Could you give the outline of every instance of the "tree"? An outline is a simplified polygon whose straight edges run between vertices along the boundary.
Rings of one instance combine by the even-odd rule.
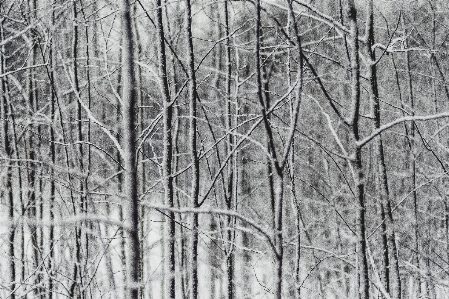
[[[174,197],[172,169],[173,150],[172,129],[173,109],[169,89],[167,69],[167,62],[164,37],[163,14],[163,9],[160,0],[157,3],[157,19],[158,41],[158,55],[159,73],[161,84],[161,88],[164,111],[163,114],[164,129],[163,146],[163,175],[165,198],[164,203],[168,206],[174,208]],[[166,290],[166,298],[174,299],[176,290],[175,275],[175,268],[176,264],[175,257],[175,214],[169,211],[168,218],[168,225],[166,225],[168,259],[166,263],[168,276]]]
[[[4,180],[5,188],[3,191],[7,198],[8,214],[8,236],[7,240],[8,248],[8,262],[9,279],[7,287],[11,299],[15,299],[16,286],[15,243],[15,228],[14,197],[12,185],[12,168],[11,161],[13,152],[10,139],[10,128],[11,115],[9,107],[8,92],[6,79],[2,75],[0,84],[1,86],[1,103],[2,133],[2,137],[3,149],[8,160],[6,164],[6,176]],[[4,74],[6,69],[5,64],[5,47],[3,44],[1,51],[2,54],[0,58],[0,74]],[[1,40],[4,40],[4,19],[2,19],[0,23],[0,34]],[[0,4],[0,11],[3,12],[4,8],[2,4]]]
[[[124,190],[126,211],[125,215],[127,224],[128,236],[127,251],[127,297],[130,299],[137,299],[139,292],[139,276],[140,250],[138,228],[138,207],[136,153],[135,120],[136,90],[135,91],[136,83],[134,63],[134,57],[133,34],[129,0],[123,0],[121,4],[121,9],[123,29],[123,83],[123,94],[122,98],[123,104],[122,114],[123,118],[123,155],[124,177]]]

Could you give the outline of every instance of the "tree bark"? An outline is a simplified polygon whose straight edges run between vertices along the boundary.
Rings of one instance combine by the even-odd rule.
[[[83,139],[82,130],[81,109],[82,111],[81,103],[78,70],[78,44],[79,42],[78,21],[77,1],[73,1],[72,4],[73,28],[72,47],[73,71],[72,78],[74,87],[75,99],[77,99],[76,120],[76,128],[78,145],[76,148],[78,166],[81,172],[83,172],[83,154],[82,139]],[[83,272],[81,268],[82,264],[82,251],[81,236],[82,232],[81,223],[76,225],[75,230],[75,256],[76,260],[74,264],[73,275],[73,280],[70,291],[72,297],[85,298],[85,291],[83,287]],[[79,183],[79,200],[78,209],[82,214],[84,203],[84,188],[82,180]],[[77,209],[75,204],[73,204],[73,211],[76,216],[77,213]]]
[[[364,173],[362,161],[362,148],[356,144],[355,149],[355,158],[353,162],[354,170],[355,196],[358,203],[357,228],[358,247],[357,249],[358,271],[358,291],[359,299],[369,299],[369,277],[367,256],[366,231],[366,213]],[[351,93],[352,109],[351,122],[352,132],[355,142],[360,141],[359,124],[360,98],[360,72],[358,31],[357,18],[357,11],[353,0],[349,0],[347,4],[347,16],[349,23],[349,40],[350,50],[351,72]]]
[[[12,148],[10,140],[10,131],[9,127],[10,115],[7,93],[7,85],[6,78],[2,76],[0,84],[1,91],[0,95],[1,99],[0,107],[1,111],[0,115],[2,120],[2,141],[7,160],[5,169],[6,173],[5,178],[5,193],[7,198],[8,212],[8,257],[9,283],[8,287],[11,299],[15,299],[16,278],[15,255],[15,228],[14,205],[14,199],[12,185],[12,167],[11,163],[12,155]],[[4,46],[2,46],[0,57],[0,74],[5,73],[5,55],[6,55]],[[3,19],[0,25],[0,40],[4,40]],[[0,11],[2,11],[2,5],[0,2]]]
[[[123,33],[122,43],[123,47],[123,97],[122,95],[123,107],[122,113],[123,119],[122,127],[123,129],[123,154],[124,176],[124,192],[126,203],[126,224],[128,230],[127,257],[127,277],[126,282],[128,299],[137,299],[139,292],[140,246],[139,242],[138,225],[139,220],[138,212],[137,175],[136,152],[136,137],[135,133],[136,125],[135,117],[136,95],[136,81],[134,63],[134,53],[132,23],[130,11],[130,5],[129,0],[121,0],[121,9]]]
[[[301,298],[301,276],[300,278],[301,267],[300,263],[301,257],[301,218],[300,203],[297,197],[295,187],[295,151],[294,153],[295,145],[293,137],[287,146],[291,146],[291,155],[283,157],[285,159],[290,158],[290,167],[291,187],[294,206],[296,207],[296,218],[295,220],[297,237],[296,246],[295,269],[294,279],[295,285],[295,295],[297,299]],[[289,0],[288,2],[289,6],[289,14],[288,18],[289,22],[289,26],[293,29],[293,32],[297,46],[298,53],[297,79],[295,93],[297,108],[293,101],[290,109],[292,130],[293,133],[296,126],[300,102],[301,104],[303,85],[304,70],[303,63],[303,53],[301,39],[298,26],[298,22],[293,9],[293,1]],[[289,70],[288,78],[290,88],[292,84],[291,79],[291,61],[289,59],[288,72]],[[290,50],[288,55],[291,55]]]
[[[34,276],[34,282],[38,286],[34,288],[34,294],[36,298],[40,298],[41,294],[41,276],[39,267],[40,255],[38,228],[35,222],[37,221],[37,194],[36,190],[37,186],[36,181],[37,181],[36,174],[37,169],[36,162],[37,158],[36,154],[37,150],[37,144],[35,135],[37,126],[33,121],[29,124],[28,135],[28,155],[29,161],[27,166],[28,200],[28,217],[32,220],[29,224],[32,247],[32,257],[36,273]],[[28,99],[28,107],[32,120],[37,110],[37,90],[34,69],[30,68],[27,79]],[[28,64],[30,67],[36,64],[37,51],[38,49],[36,37],[34,36],[31,41],[30,57],[28,60]],[[33,18],[37,19],[37,1],[35,0],[28,1],[29,17],[32,23]]]
[[[192,31],[192,19],[191,2],[190,0],[186,0],[185,19],[185,26],[187,42],[187,46],[186,50],[188,57],[188,65],[189,87],[188,93],[189,99],[189,108],[190,112],[189,119],[189,141],[191,164],[191,190],[190,194],[193,208],[199,208],[199,161],[197,147],[197,84],[196,80],[193,42]],[[194,213],[192,216],[192,221],[191,225],[192,233],[190,243],[191,254],[190,257],[190,299],[198,299],[198,218],[198,214]]]
[[[225,71],[226,75],[225,80],[225,84],[226,110],[225,115],[226,131],[228,135],[227,142],[227,154],[231,154],[234,149],[234,137],[231,132],[233,124],[231,94],[231,76],[232,72],[231,63],[231,52],[229,20],[228,1],[224,1],[225,40]],[[226,238],[227,242],[226,257],[227,294],[227,299],[235,299],[235,248],[234,244],[235,234],[233,229],[234,225],[234,221],[233,217],[227,217],[227,228]],[[227,190],[225,195],[226,197],[226,207],[229,211],[234,209],[236,192],[235,191],[235,155],[232,155],[229,160],[227,170]]]
[[[55,174],[56,158],[56,149],[55,145],[56,141],[55,134],[55,125],[54,121],[56,114],[56,92],[54,84],[55,72],[55,65],[54,50],[55,46],[52,40],[49,49],[49,67],[51,102],[50,121],[51,119],[50,128],[50,156],[52,164],[50,172],[50,195],[49,212],[50,216],[49,239],[49,250],[50,250],[48,262],[48,269],[49,273],[48,278],[48,298],[53,299],[54,291],[54,279],[53,281],[54,271],[53,266],[55,254],[55,239],[54,232],[55,234],[54,221],[54,206],[56,194]],[[55,23],[55,1],[52,5],[51,23],[53,27]]]
[[[169,89],[167,69],[167,62],[164,37],[163,14],[163,10],[161,0],[157,0],[157,19],[158,45],[159,49],[158,53],[159,73],[164,111],[163,112],[164,133],[163,140],[163,181],[165,196],[165,204],[172,209],[174,206],[174,191],[172,170],[173,150],[172,125],[173,111]],[[165,225],[166,244],[165,248],[167,253],[167,258],[165,263],[166,267],[165,290],[165,298],[171,299],[175,298],[176,285],[175,274],[176,269],[175,250],[175,240],[176,236],[175,225],[175,216],[174,212],[168,212],[167,222]]]
[[[380,177],[379,182],[379,186],[381,201],[382,219],[387,242],[384,251],[385,257],[386,289],[393,298],[400,299],[402,293],[399,269],[398,252],[395,237],[394,219],[393,219],[387,173],[382,135],[378,136],[376,143],[379,170],[378,174]],[[376,56],[372,47],[375,43],[374,22],[373,0],[368,1],[368,17],[366,25],[367,30],[367,40],[366,47],[370,60],[368,68],[368,77],[370,85],[369,89],[370,95],[370,100],[372,107],[372,111],[374,118],[374,128],[377,129],[381,127],[381,120],[378,85],[377,76]]]

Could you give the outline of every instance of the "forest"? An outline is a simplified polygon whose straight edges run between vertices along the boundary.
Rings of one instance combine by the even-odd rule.
[[[449,98],[449,1],[443,0],[0,0],[0,298],[17,299],[95,298],[152,299],[312,299],[325,298],[392,299],[441,299],[449,297]]]

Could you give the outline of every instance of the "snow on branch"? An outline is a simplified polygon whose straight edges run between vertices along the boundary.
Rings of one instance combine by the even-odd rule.
[[[364,146],[373,139],[378,136],[385,131],[397,125],[405,122],[426,121],[439,119],[444,118],[449,118],[449,112],[445,112],[443,113],[426,116],[408,116],[397,119],[380,127],[374,131],[367,137],[361,140],[356,143],[357,146],[362,147]]]
[[[247,224],[254,228],[260,235],[264,237],[275,255],[278,256],[279,254],[271,237],[269,233],[260,225],[251,219],[238,213],[234,211],[218,209],[208,208],[200,208],[202,209],[194,208],[180,208],[182,209],[173,208],[163,205],[146,204],[145,202],[141,202],[141,205],[146,207],[160,211],[167,211],[175,213],[186,214],[201,214],[218,215],[234,217]]]

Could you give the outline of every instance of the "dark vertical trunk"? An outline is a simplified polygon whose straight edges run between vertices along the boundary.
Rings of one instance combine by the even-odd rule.
[[[272,223],[271,224],[274,230],[276,226],[275,221],[276,198],[275,193],[275,171],[274,167],[273,162],[270,156],[267,156],[266,159],[267,165],[268,183],[270,199],[270,203],[272,219],[271,218]],[[265,101],[266,109],[269,110],[271,105],[271,100],[269,90],[269,79],[265,65],[262,65],[262,75],[263,93],[263,97]],[[266,145],[270,154],[273,154],[270,145],[270,140],[267,135],[266,141]],[[271,114],[268,114],[267,117],[268,122],[272,121],[271,120]],[[262,39],[261,42],[262,45]]]
[[[38,164],[34,164],[35,170],[35,202],[35,213],[36,221],[43,222],[43,211],[44,207],[43,196],[44,181],[43,178],[44,171],[43,167],[38,167]],[[35,228],[36,234],[36,244],[40,268],[37,274],[37,279],[40,284],[37,289],[40,298],[45,298],[44,277],[45,267],[42,266],[44,245],[44,230],[42,225],[40,225]],[[34,144],[34,152],[36,160],[40,160],[42,156],[41,150],[42,144],[42,125],[38,122],[35,123],[35,132],[31,133],[35,135]],[[34,106],[32,111],[36,112],[40,111],[40,103],[38,91],[37,76],[37,70],[32,70],[33,82]],[[33,65],[38,62],[39,39],[36,35],[34,42],[32,52],[33,50]],[[33,10],[32,15],[34,19],[38,19],[38,9],[37,1],[33,0]]]
[[[250,299],[252,295],[252,267],[251,262],[252,256],[250,250],[246,250],[251,247],[251,234],[244,231],[242,234],[242,243],[244,250],[243,256],[242,275],[243,282],[242,285],[243,299]],[[248,168],[249,154],[246,148],[242,147],[236,155],[236,161],[240,161],[240,163],[236,165],[236,172],[238,175],[238,181],[240,189],[238,193],[240,198],[249,198],[251,191],[251,178],[250,174],[251,172]],[[236,102],[235,113],[236,114],[234,127],[239,127],[242,133],[249,131],[249,126],[241,121],[239,124],[239,118],[244,119],[248,117],[248,105],[244,103],[237,105]],[[238,48],[236,48],[234,56],[236,61],[234,69],[235,75],[235,82],[240,82],[240,60]],[[235,97],[237,100],[240,90],[240,84],[235,84]],[[244,77],[248,76],[247,71],[241,75]]]
[[[19,150],[19,138],[17,132],[17,125],[15,117],[13,111],[13,106],[11,102],[6,97],[6,101],[9,102],[9,110],[12,123],[12,132],[14,140],[14,156],[16,160],[15,165],[17,169],[18,195],[20,200],[20,207],[21,217],[25,217],[26,211],[24,194],[23,187],[23,183],[22,164],[20,161],[21,156]],[[25,232],[25,227],[24,223],[21,223],[20,228],[20,242],[21,254],[20,258],[21,266],[21,281],[25,281],[26,263],[26,255]],[[3,57],[0,57],[1,61],[0,63],[4,63],[3,61]],[[27,299],[27,293],[22,298]],[[3,120],[7,120],[7,117],[3,116]],[[7,89],[7,85],[3,87]],[[0,103],[0,111],[1,107],[2,103]],[[1,38],[1,32],[0,35]]]
[[[394,298],[401,298],[401,285],[399,269],[398,254],[395,238],[395,234],[394,221],[392,211],[388,181],[382,135],[380,135],[376,142],[379,170],[379,186],[381,201],[381,209],[384,250],[385,276],[386,290]],[[367,38],[366,48],[371,60],[368,70],[368,77],[370,84],[370,99],[372,107],[372,111],[375,122],[375,129],[380,129],[381,121],[377,75],[377,68],[375,62],[376,56],[372,47],[375,42],[373,0],[368,3]]]
[[[234,272],[235,264],[233,248],[230,248],[231,252],[229,252],[227,257],[226,258],[226,266],[227,286],[227,298],[234,298],[235,294],[234,285]],[[233,231],[229,228],[228,227],[227,235],[227,239],[231,239],[232,242],[232,237]],[[229,246],[233,246],[233,244],[229,244]]]
[[[91,168],[91,123],[90,118],[87,118],[85,127],[86,129],[85,138],[83,135],[83,124],[81,110],[82,112],[81,99],[79,99],[77,110],[78,108],[78,136],[80,144],[80,152],[81,170],[83,174],[81,184],[82,188],[81,197],[82,195],[81,208],[83,212],[86,216],[89,212],[89,179]],[[86,86],[87,108],[91,111],[92,102],[91,62],[90,41],[89,26],[85,26],[85,37],[86,41],[85,50],[86,68],[85,72],[86,78]],[[84,235],[85,244],[84,248],[85,252],[84,265],[84,271],[85,275],[89,275],[88,270],[89,257],[91,249],[91,245],[87,229]],[[85,22],[88,22],[84,6],[81,1],[81,10]],[[86,225],[89,231],[93,231],[93,223],[89,221]],[[83,150],[83,139],[87,138],[87,148]]]
[[[120,238],[120,250],[119,250],[121,266],[122,266],[123,279],[126,279],[127,275],[126,249],[126,241],[125,230],[121,229],[119,234]],[[117,190],[120,195],[123,191],[123,183],[124,178],[122,166],[123,164],[123,158],[120,152],[118,150],[115,157],[118,162],[117,167]],[[119,125],[122,121],[122,110],[121,104],[118,99],[116,102],[116,114],[117,132],[116,137],[120,144],[122,144],[122,135],[123,131],[120,125]],[[123,58],[123,51],[121,46],[118,53],[119,65],[119,70],[117,76],[117,85],[116,92],[118,96],[122,93],[122,67],[124,59]],[[125,208],[126,204],[119,205],[119,218],[122,223],[125,217]],[[123,34],[124,30],[123,21],[122,22],[121,29],[122,33],[120,38],[122,45],[124,40]],[[122,290],[124,299],[126,297],[126,283]]]
[[[174,123],[172,132],[173,142],[173,171],[174,173],[178,172],[180,168],[180,161],[179,156],[175,154],[181,152],[179,147],[180,143],[181,108],[177,104],[174,109]],[[178,258],[180,269],[187,269],[187,258],[186,237],[185,231],[183,226],[180,226],[178,231],[179,247],[179,253]],[[178,90],[178,81],[176,64],[173,56],[170,56],[171,74],[172,83],[171,86],[172,94],[177,94]],[[181,291],[181,299],[187,299],[188,280],[187,278],[188,274],[188,271],[180,271],[180,281],[179,283]],[[181,208],[180,193],[175,188],[173,196],[178,208]],[[177,215],[179,223],[185,221],[181,213]],[[173,183],[175,187],[178,184],[177,177],[173,177]],[[170,36],[170,26],[168,26],[168,33]]]
[[[275,212],[276,218],[276,227],[275,232],[276,236],[277,258],[275,278],[275,299],[282,299],[283,266],[284,249],[283,238],[283,210],[284,188],[284,178],[282,173],[278,173],[275,192],[276,194],[276,208]]]
[[[54,84],[55,70],[54,48],[55,48],[54,42],[52,41],[49,47],[49,70],[51,94],[50,121],[51,119],[50,128],[50,156],[52,164],[50,171],[50,192],[49,213],[50,217],[49,238],[49,250],[48,269],[49,273],[48,278],[48,298],[53,299],[54,291],[54,283],[53,279],[54,273],[53,268],[53,264],[55,256],[54,215],[54,205],[56,193],[55,174],[56,159],[55,134],[55,126],[54,119],[55,121],[56,97],[56,92]],[[55,3],[52,3],[51,25],[55,25]]]
[[[291,184],[291,196],[293,211],[295,215],[294,224],[290,233],[291,234],[296,236],[293,256],[294,256],[294,261],[291,284],[295,287],[289,288],[288,297],[293,298],[300,299],[301,295],[300,279],[301,271],[301,243],[300,210],[300,205],[296,193],[295,160],[295,143],[293,139],[291,147],[291,153],[288,158],[288,174]],[[287,78],[289,91],[293,88],[292,72],[293,72],[292,66],[294,62],[294,57],[291,49],[287,49]],[[294,14],[292,1],[289,1],[289,12],[287,20],[287,31],[289,35],[292,33],[292,25],[296,25],[296,19]],[[294,107],[292,94],[288,94],[288,99],[291,116],[293,116]],[[289,121],[293,121],[292,117]]]
[[[14,199],[12,185],[12,168],[11,163],[8,160],[6,168],[6,179],[5,190],[7,195],[8,203],[8,220],[9,224],[8,239],[8,253],[10,277],[9,278],[10,283],[9,288],[11,292],[11,299],[15,298],[16,279],[15,256],[15,228],[14,205]],[[9,127],[7,124],[9,118],[7,105],[5,97],[3,97],[4,114],[6,117],[4,122],[4,126],[3,131],[4,137],[3,139],[6,156],[10,159],[12,156],[12,150],[11,145],[9,139]]]
[[[295,147],[294,138],[291,141],[291,153],[289,157],[290,171],[291,189],[293,205],[295,208],[295,229],[297,237],[295,249],[296,250],[294,276],[294,295],[296,299],[301,298],[301,224],[300,203],[296,193],[295,176]],[[299,59],[299,63],[297,75],[298,82],[296,82],[297,86],[296,92],[297,104],[299,105],[301,97],[303,80],[303,62],[301,41],[299,33],[298,23],[293,8],[293,1],[288,1],[289,6],[288,29],[290,34],[293,28],[293,33],[297,43]],[[292,64],[294,60],[292,57],[293,52],[289,49],[288,56],[288,76],[289,88],[292,88]],[[294,102],[291,96],[290,97],[291,106],[290,104],[291,121],[292,125],[295,123],[295,111]]]
[[[37,167],[35,162],[36,158],[36,147],[37,143],[34,134],[37,126],[31,121],[28,131],[28,157],[29,161],[27,166],[28,200],[28,216],[32,222],[29,225],[31,237],[33,263],[36,271],[35,282],[34,294],[36,298],[40,298],[41,294],[41,278],[39,266],[40,257],[39,250],[38,228],[35,223],[37,214],[36,173]],[[33,119],[36,111],[37,103],[37,90],[34,70],[31,68],[28,74],[28,106],[31,119]],[[30,57],[28,60],[28,64],[30,67],[36,63],[37,50],[37,41],[32,38]],[[36,17],[37,9],[37,4],[36,0],[31,0],[28,4],[30,14],[30,18]]]
[[[178,231],[179,247],[179,253],[178,257],[180,269],[186,269],[187,265],[187,255],[185,243],[186,243],[186,236],[185,231],[183,226],[180,226]],[[179,152],[179,146],[180,118],[180,110],[179,106],[176,106],[174,118],[175,122],[173,129],[173,138],[174,152],[177,153]],[[181,299],[187,299],[187,291],[188,287],[187,278],[187,271],[180,271],[180,279]],[[179,169],[179,160],[178,156],[174,155],[173,168],[176,173]],[[180,196],[179,192],[174,191],[174,199],[176,199],[177,208],[181,208]],[[181,214],[178,214],[178,221],[181,222],[185,221]],[[175,177],[173,182],[176,187],[177,181]],[[176,85],[176,80],[174,80],[172,84]],[[175,70],[174,63],[173,65],[173,70]],[[175,86],[173,86],[173,89],[176,90]]]
[[[220,255],[221,251],[217,245],[215,239],[210,238],[208,254],[209,268],[209,298],[216,298],[217,291],[216,284],[217,280],[222,280],[219,276],[220,262]],[[218,102],[222,96],[220,91],[221,81],[221,75],[223,63],[223,54],[222,47],[218,45],[215,49],[213,59],[213,64],[216,70],[212,83],[215,90],[215,98]],[[222,7],[221,3],[216,3],[215,5],[211,5],[210,8],[209,13],[214,16],[216,21],[215,23],[214,32],[217,39],[221,38],[223,34],[222,25]],[[212,216],[209,223],[209,230],[212,236],[217,236],[217,224],[222,222],[218,221]],[[221,164],[218,147],[216,148],[217,162]],[[223,193],[226,200],[226,191],[223,185]],[[217,194],[214,192],[216,202],[218,203]],[[226,107],[224,114],[227,110],[227,105]],[[224,180],[223,175],[222,176],[222,180]]]
[[[227,145],[227,153],[230,154],[234,151],[234,137],[231,133],[233,124],[231,94],[231,74],[232,70],[231,65],[231,52],[229,20],[228,1],[224,1],[224,8],[225,34],[226,37],[225,48],[225,63],[226,69],[225,86],[226,108],[226,131],[228,132]],[[235,299],[235,284],[234,280],[235,274],[235,255],[233,223],[233,217],[227,217],[227,232],[226,236],[227,240],[226,273],[227,279],[227,299]],[[229,159],[228,168],[226,202],[226,207],[229,211],[234,209],[235,186],[234,185],[235,176],[234,169],[235,171],[234,156]]]
[[[358,262],[358,293],[360,299],[369,299],[369,277],[367,256],[366,231],[366,212],[364,174],[362,159],[362,148],[356,144],[355,149],[355,158],[353,162],[354,172],[355,192],[355,196],[358,203],[357,228],[358,240],[357,256]],[[352,110],[351,121],[352,133],[356,142],[360,140],[359,125],[360,97],[360,73],[359,50],[357,15],[357,11],[353,0],[349,0],[347,7],[347,17],[349,22],[350,34],[349,38],[351,69],[351,92]]]
[[[75,97],[77,99],[76,120],[77,127],[76,128],[78,145],[77,148],[78,161],[80,171],[83,172],[83,150],[82,143],[83,135],[82,137],[81,103],[78,73],[78,46],[79,40],[78,23],[78,14],[76,1],[72,1],[72,6],[73,26],[72,47],[73,71],[72,77]],[[71,296],[74,297],[85,298],[83,285],[82,281],[83,277],[81,268],[82,264],[81,234],[82,234],[81,224],[77,224],[75,228],[75,258],[76,260],[74,264],[73,275],[73,281],[70,290]],[[80,195],[78,204],[73,203],[73,211],[75,215],[79,212],[83,212],[84,198],[84,190],[82,180],[79,183],[79,193]]]
[[[139,277],[140,281],[145,281],[146,260],[144,256],[146,252],[144,247],[146,243],[146,224],[149,217],[145,217],[147,211],[144,206],[139,206],[139,229],[140,251],[140,260]],[[146,116],[144,113],[145,109],[140,109],[145,105],[142,93],[142,70],[140,66],[136,64],[136,100],[138,104],[138,127],[141,133],[144,129]],[[141,61],[142,46],[138,25],[138,6],[134,4],[133,15],[134,43],[135,42],[137,48],[135,53],[137,61]],[[140,188],[142,194],[145,193],[146,183],[145,185],[146,175],[146,170],[145,163],[140,163],[139,178],[141,183]],[[151,290],[151,282],[142,286],[140,294],[141,299],[145,298],[146,290],[148,286]],[[141,161],[145,159],[144,152],[145,154],[145,148],[143,145],[139,150],[138,157]]]
[[[443,200],[444,200],[445,211],[445,215],[444,219],[445,223],[446,240],[446,258],[449,262],[449,196],[446,195]]]
[[[197,147],[197,84],[196,80],[193,42],[192,33],[192,19],[191,2],[190,0],[186,0],[185,21],[185,26],[187,42],[187,47],[186,51],[188,56],[189,96],[189,107],[190,113],[189,118],[189,143],[191,159],[191,192],[192,208],[199,208],[199,163]],[[197,299],[198,295],[198,214],[194,213],[192,216],[192,233],[190,243],[191,254],[190,259],[190,299]]]
[[[264,125],[267,141],[267,146],[269,154],[269,159],[268,163],[272,163],[271,173],[269,173],[273,180],[273,194],[271,194],[272,224],[273,234],[276,251],[273,253],[275,258],[274,279],[274,297],[277,299],[282,299],[283,265],[283,254],[284,250],[283,237],[283,213],[284,185],[283,162],[278,160],[276,151],[274,135],[271,127],[269,115],[267,112],[269,109],[267,98],[267,94],[263,92],[263,88],[268,89],[267,80],[269,79],[264,77],[266,72],[261,60],[262,29],[261,14],[261,2],[258,0],[256,3],[256,53],[257,95],[261,109],[261,113]],[[261,80],[264,79],[265,83]]]
[[[123,109],[122,113],[123,119],[123,154],[124,176],[124,193],[126,201],[126,216],[128,233],[127,254],[127,298],[132,299],[138,299],[139,290],[140,248],[138,229],[139,218],[138,211],[137,177],[136,144],[135,127],[136,123],[135,119],[136,93],[136,81],[134,63],[134,53],[132,24],[129,0],[123,0],[121,10],[122,16],[123,38],[123,79],[124,83],[123,88]]]
[[[385,289],[388,294],[390,294],[390,265],[390,257],[388,240],[387,229],[387,221],[384,200],[385,202],[384,194],[381,194],[382,190],[381,186],[382,182],[377,178],[376,182],[378,186],[380,200],[379,201],[379,207],[381,216],[382,244],[383,248],[382,252],[383,254],[382,258],[383,264],[383,270],[382,274],[381,281],[385,283]]]
[[[16,278],[15,255],[15,236],[14,199],[12,185],[12,167],[11,163],[12,155],[12,148],[10,140],[10,131],[9,127],[10,115],[7,93],[7,87],[6,78],[2,76],[0,84],[1,91],[0,114],[2,121],[2,129],[3,145],[6,156],[6,165],[5,169],[6,173],[5,178],[5,193],[7,197],[8,213],[8,258],[9,282],[8,287],[11,299],[15,299]],[[0,57],[0,72],[1,74],[5,73],[5,47],[2,47]],[[0,25],[0,40],[4,40],[3,20]],[[0,2],[0,11],[2,11],[2,5]]]
[[[19,138],[17,132],[17,126],[14,114],[13,109],[12,103],[9,103],[9,110],[12,122],[13,123],[12,128],[14,139],[14,149],[16,161],[17,172],[18,190],[18,194],[20,201],[20,205],[21,217],[25,217],[26,211],[24,194],[23,190],[23,186],[22,163],[20,163],[20,158],[18,142],[19,144]],[[21,263],[21,281],[25,281],[26,263],[26,256],[25,233],[25,226],[23,222],[20,226],[21,229],[20,233],[21,237],[20,241],[21,255],[20,259]],[[27,299],[27,293],[22,298]]]
[[[162,97],[164,110],[163,113],[164,133],[163,140],[163,183],[165,195],[165,205],[174,208],[174,196],[172,171],[173,149],[172,130],[173,108],[171,101],[169,89],[167,69],[167,63],[164,36],[163,15],[163,9],[161,4],[161,0],[157,0],[157,21],[158,41],[159,53],[158,51],[159,74],[162,85]],[[167,253],[166,268],[165,298],[170,299],[174,299],[176,290],[175,271],[176,262],[175,257],[175,213],[170,211],[168,214],[168,218],[165,224],[165,236],[166,244],[165,249]]]

